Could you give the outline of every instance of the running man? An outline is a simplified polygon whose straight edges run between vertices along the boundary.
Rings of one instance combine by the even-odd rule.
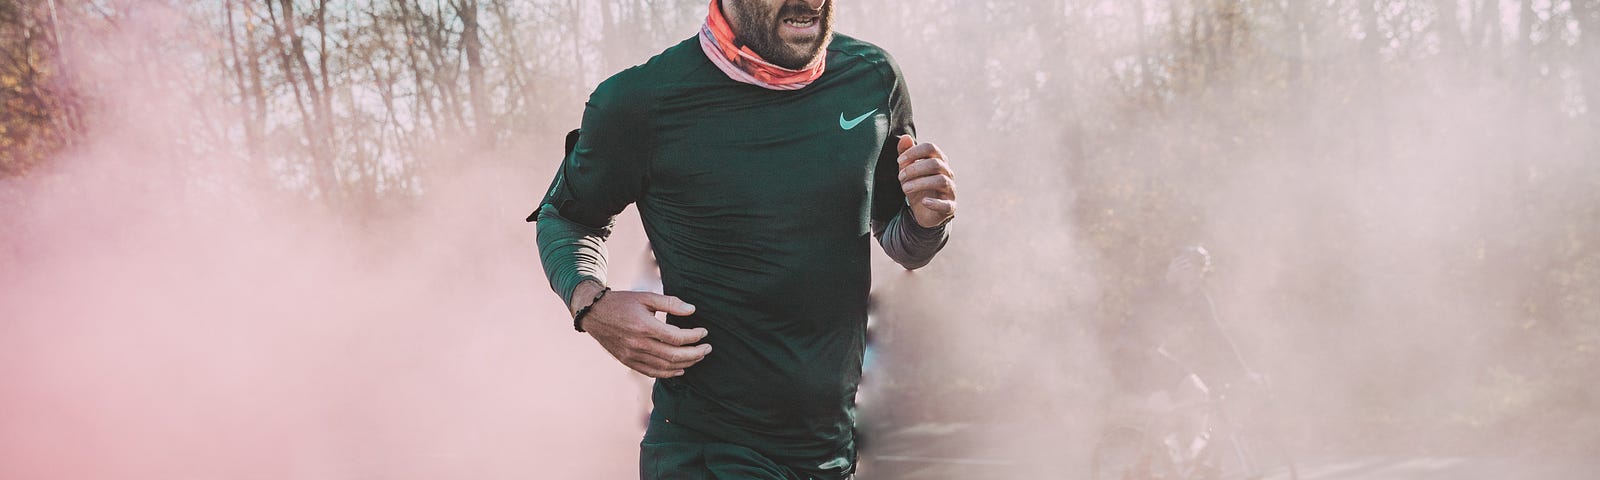
[[[701,33],[599,84],[588,101],[578,138],[535,216],[541,258],[549,281],[574,314],[574,324],[625,365],[655,379],[652,416],[640,449],[641,478],[839,479],[855,470],[854,403],[862,363],[870,275],[868,234],[875,236],[888,255],[908,270],[925,266],[946,243],[948,225],[956,213],[955,184],[944,154],[932,143],[915,143],[910,99],[899,68],[884,51],[871,44],[832,32],[833,0],[712,0]],[[607,290],[605,241],[614,218],[627,204],[636,204],[660,267],[665,294]]]

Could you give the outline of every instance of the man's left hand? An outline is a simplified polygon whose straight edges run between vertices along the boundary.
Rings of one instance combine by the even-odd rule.
[[[918,144],[910,135],[901,135],[897,147],[898,153],[899,181],[905,194],[912,213],[917,223],[925,229],[942,225],[954,217],[956,209],[955,182],[945,156],[937,146],[931,143]]]

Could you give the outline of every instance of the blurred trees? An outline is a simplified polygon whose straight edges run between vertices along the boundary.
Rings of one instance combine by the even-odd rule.
[[[195,12],[201,22],[221,28],[228,38],[228,51],[219,58],[218,70],[236,85],[230,102],[238,106],[246,145],[253,151],[297,165],[306,173],[305,188],[337,204],[391,194],[407,196],[419,193],[419,171],[439,166],[418,161],[445,152],[483,154],[502,144],[565,128],[551,119],[572,119],[572,102],[601,71],[616,66],[595,64],[599,59],[619,58],[617,43],[605,43],[584,32],[585,15],[600,15],[607,26],[619,22],[639,26],[629,30],[636,37],[653,39],[678,33],[656,30],[665,2],[626,2],[628,7],[569,1],[513,2],[506,0],[401,0],[382,2],[300,1],[282,0],[259,2],[228,0],[216,11]]]
[[[571,123],[573,101],[601,78],[693,33],[704,7],[701,0],[387,0],[230,0],[192,3],[161,0],[7,0],[0,2],[6,102],[7,165],[30,165],[81,129],[58,41],[72,29],[112,26],[138,7],[180,10],[201,30],[217,77],[231,85],[225,102],[237,111],[228,138],[257,153],[305,170],[304,190],[333,199],[403,189],[420,153],[443,139],[491,149],[509,140],[562,128],[552,121]],[[1087,154],[1085,139],[1206,101],[1238,101],[1243,122],[1268,109],[1296,120],[1340,116],[1322,111],[1318,97],[1381,99],[1419,63],[1448,63],[1470,79],[1515,78],[1519,89],[1549,93],[1539,110],[1586,114],[1600,84],[1600,68],[1589,62],[1600,36],[1582,34],[1600,28],[1600,2],[1513,0],[1145,0],[1121,2],[1067,0],[989,0],[890,4],[843,2],[840,22],[885,44],[928,45],[935,48],[898,48],[896,53],[921,60],[936,51],[964,64],[989,64],[924,80],[923,87],[980,108],[1010,113],[1029,108],[1028,115],[1006,117],[1063,126],[1072,148]],[[1084,96],[1102,87],[1121,92],[1113,104]],[[1011,68],[1018,59],[1032,63],[1031,72]]]
[[[0,4],[0,177],[23,174],[55,152],[69,144],[75,133],[82,129],[81,104],[79,97],[70,87],[70,74],[61,58],[61,40],[67,33],[62,31],[59,17],[52,0],[2,0]]]
[[[421,171],[436,167],[420,160],[445,155],[483,154],[503,144],[552,133],[574,123],[574,105],[598,78],[689,32],[698,15],[687,1],[645,0],[618,2],[475,0],[228,0],[212,2],[45,0],[6,0],[0,7],[6,63],[0,69],[6,104],[1,132],[6,140],[1,172],[12,176],[45,159],[84,129],[69,101],[75,85],[57,72],[72,58],[58,51],[47,6],[54,4],[82,30],[117,28],[143,11],[160,10],[182,16],[195,28],[192,34],[212,68],[199,74],[227,86],[226,91],[197,95],[194,100],[233,114],[213,127],[223,129],[220,148],[245,150],[286,187],[359,211],[382,197],[418,195]],[[86,45],[74,53],[94,57],[105,45]]]

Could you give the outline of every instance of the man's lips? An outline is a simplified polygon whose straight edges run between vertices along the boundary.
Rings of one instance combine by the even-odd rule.
[[[797,28],[808,28],[816,24],[817,21],[820,17],[816,15],[809,15],[807,16],[798,16],[784,17],[783,22],[788,25]]]
[[[783,33],[792,40],[797,40],[819,34],[820,32],[820,15],[812,14],[805,15],[794,15],[783,17],[781,21]]]

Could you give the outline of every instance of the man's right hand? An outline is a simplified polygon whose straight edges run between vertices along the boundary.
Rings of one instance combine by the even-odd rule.
[[[683,375],[685,369],[702,360],[713,349],[709,344],[693,345],[708,334],[705,328],[685,329],[671,325],[656,317],[657,311],[678,316],[691,315],[696,307],[677,298],[648,292],[624,291],[611,291],[595,304],[582,321],[583,328],[613,356],[626,366],[647,376],[658,378],[669,378]],[[593,282],[584,282],[574,292],[572,310],[576,311],[586,305],[602,288]]]

